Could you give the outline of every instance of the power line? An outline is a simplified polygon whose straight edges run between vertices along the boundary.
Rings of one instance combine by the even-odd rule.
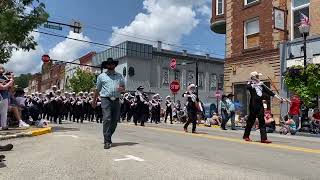
[[[131,51],[136,52],[147,54],[148,54],[152,55],[153,53],[144,52],[136,50],[124,48],[120,47],[107,44],[96,42],[85,40],[74,38],[69,37],[64,35],[62,35],[55,33],[45,32],[36,30],[32,31],[35,32],[43,34],[61,38],[68,39],[81,42],[86,43],[92,44],[94,45],[107,47],[111,48],[115,48],[120,49],[127,50]]]
[[[116,34],[122,36],[130,37],[131,38],[138,39],[155,43],[159,41],[158,40],[150,39],[146,39],[151,37],[141,35],[133,34],[131,35],[127,33],[120,33],[112,31],[108,29],[99,27],[95,25],[85,24],[84,23],[84,27],[89,28],[87,29],[92,29],[100,31],[105,32]],[[205,51],[180,45],[174,43],[162,41],[162,45],[163,44],[170,46],[187,50],[190,50],[200,52],[202,53],[216,55],[225,57],[224,56],[226,55],[209,51]],[[58,19],[62,20],[63,19],[57,18]],[[147,38],[142,38],[142,37],[146,37]],[[139,36],[141,37],[136,37]],[[53,22],[52,20],[51,22]],[[56,23],[58,23],[57,21]]]

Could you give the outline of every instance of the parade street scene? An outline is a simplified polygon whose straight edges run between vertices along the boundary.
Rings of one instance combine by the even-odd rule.
[[[320,180],[320,155],[320,0],[119,0],[115,1],[83,0],[0,0],[0,180],[203,180]]]

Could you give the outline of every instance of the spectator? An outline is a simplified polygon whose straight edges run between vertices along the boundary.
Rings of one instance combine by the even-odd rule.
[[[300,125],[301,126],[299,115],[300,117],[301,102],[299,96],[295,95],[294,94],[291,98],[290,103],[289,115],[292,117],[296,124],[298,129],[300,129]]]
[[[267,113],[267,115],[266,113],[264,117],[265,119],[266,132],[268,133],[273,133],[275,131],[276,127],[275,121],[273,117],[273,114]]]
[[[288,115],[284,117],[285,124],[284,125],[281,129],[280,132],[280,134],[285,134],[285,135],[289,132],[292,134],[290,135],[295,135],[297,131],[296,125],[295,122],[290,115]]]
[[[216,125],[221,126],[221,121],[219,116],[214,112],[212,113],[212,117],[207,119],[207,121],[205,125],[210,127],[211,126],[212,126]]]
[[[320,113],[319,109],[314,109],[313,116],[312,114],[311,121],[311,130],[312,132],[317,134],[318,132],[319,134],[320,128]]]
[[[0,66],[0,110],[1,126],[2,130],[6,130],[8,129],[7,118],[8,109],[9,99],[9,94],[8,89],[13,86],[14,81],[13,78],[10,78],[10,79],[4,75],[5,71],[4,67],[1,64]]]
[[[27,128],[31,126],[29,125],[22,120],[21,110],[22,112],[21,106],[17,101],[14,95],[15,86],[14,88],[14,86],[10,88],[9,89],[9,109],[8,111],[12,113],[13,113],[14,117],[14,118],[18,123],[19,127],[23,128]]]
[[[220,102],[220,112],[219,112],[222,118],[222,122],[221,127],[222,130],[227,130],[225,126],[224,122],[227,122],[229,118],[229,113],[227,101],[227,97],[226,95],[222,95],[222,100]]]

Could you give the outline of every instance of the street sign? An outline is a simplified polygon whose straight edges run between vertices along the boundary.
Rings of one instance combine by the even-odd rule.
[[[171,82],[170,85],[170,89],[174,95],[175,94],[180,90],[180,85],[179,81],[175,80]]]
[[[48,63],[50,60],[50,56],[46,54],[42,56],[42,59],[43,63]]]
[[[177,65],[176,59],[173,58],[170,63],[171,70],[172,68],[173,70],[176,69],[176,65]]]
[[[47,24],[44,24],[45,29],[46,28],[58,30],[62,30],[62,27],[60,26],[50,24],[46,23]]]

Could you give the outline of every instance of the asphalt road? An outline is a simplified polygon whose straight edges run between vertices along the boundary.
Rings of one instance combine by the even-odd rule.
[[[198,127],[199,134],[183,133],[181,124],[171,125],[154,125],[146,124],[147,127],[136,127],[131,124],[119,124],[113,139],[113,147],[108,150],[103,150],[102,125],[88,122],[84,124],[68,123],[55,127],[53,133],[31,138],[14,139],[9,141],[1,141],[0,143],[14,143],[14,151],[2,153],[7,156],[5,164],[0,169],[0,180],[36,180],[40,179],[51,180],[92,180],[96,179],[107,180],[115,180],[120,179],[127,180],[162,179],[166,180],[177,179],[185,180],[210,179],[251,179],[268,180],[273,179],[277,180],[294,179],[320,179],[320,138],[285,136],[275,134],[268,137],[275,142],[269,146],[257,142],[247,143],[241,140],[243,131],[223,131],[219,129]],[[252,136],[254,140],[259,140],[258,132],[254,132]]]

